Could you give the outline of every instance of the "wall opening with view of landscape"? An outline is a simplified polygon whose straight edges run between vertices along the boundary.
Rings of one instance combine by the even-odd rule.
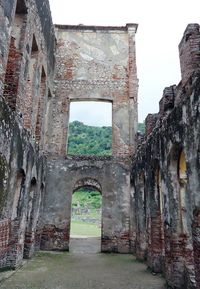
[[[81,101],[77,102],[70,102],[70,114],[68,135],[67,148],[67,153],[71,155],[90,155],[107,156],[112,155],[112,103],[108,102],[90,101]]]
[[[101,216],[102,198],[101,194],[93,188],[82,188],[74,192],[72,198],[72,205],[71,224],[70,235],[73,239],[73,237],[101,237]]]

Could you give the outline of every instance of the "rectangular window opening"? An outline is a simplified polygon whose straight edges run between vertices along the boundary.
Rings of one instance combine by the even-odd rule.
[[[74,101],[70,103],[70,114],[68,132],[67,149],[67,154],[72,155],[87,155],[108,156],[112,155],[112,102],[90,101]]]

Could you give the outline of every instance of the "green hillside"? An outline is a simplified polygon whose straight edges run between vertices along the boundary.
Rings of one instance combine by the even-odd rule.
[[[69,131],[68,150],[68,154],[77,155],[81,154],[98,155],[102,156],[105,155],[111,155],[112,153],[112,128],[110,127],[98,127],[90,126],[86,125],[81,122],[77,121],[75,121],[69,124]]]
[[[74,121],[69,124],[69,129],[68,150],[68,154],[75,155],[83,155],[83,154],[104,156],[106,155],[108,156],[112,154],[112,128],[103,126],[104,127],[98,127],[85,125],[84,123],[78,121]],[[139,123],[138,126],[138,130],[143,133],[144,133],[144,123]]]

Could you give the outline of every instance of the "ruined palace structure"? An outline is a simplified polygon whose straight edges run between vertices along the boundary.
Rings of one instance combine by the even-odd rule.
[[[144,260],[153,272],[162,273],[172,288],[200,288],[200,26],[196,24],[188,24],[179,46],[182,79],[179,84],[165,88],[160,103],[159,114],[149,114],[146,119],[146,131],[144,135],[137,131],[137,94],[138,84],[136,66],[135,43],[136,24],[128,24],[123,27],[114,27],[53,25],[48,0],[0,0],[0,268],[17,268],[22,262],[23,258],[31,258],[35,250],[68,250],[70,238],[71,202],[73,192],[82,187],[93,187],[102,194],[101,252],[134,253],[138,259]],[[104,100],[112,104],[112,156],[103,157],[93,156],[71,156],[66,154],[70,105],[71,101]]]

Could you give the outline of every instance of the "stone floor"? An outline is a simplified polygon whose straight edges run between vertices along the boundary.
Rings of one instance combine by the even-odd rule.
[[[99,249],[99,241],[95,238],[84,238],[80,239],[76,238],[71,241],[70,248],[71,249],[70,253],[64,252],[40,252],[31,260],[24,265],[21,269],[16,271],[12,276],[5,280],[0,285],[0,289],[165,289],[164,280],[159,276],[155,276],[146,270],[145,264],[138,262],[132,255],[110,254],[102,254],[97,252]]]

